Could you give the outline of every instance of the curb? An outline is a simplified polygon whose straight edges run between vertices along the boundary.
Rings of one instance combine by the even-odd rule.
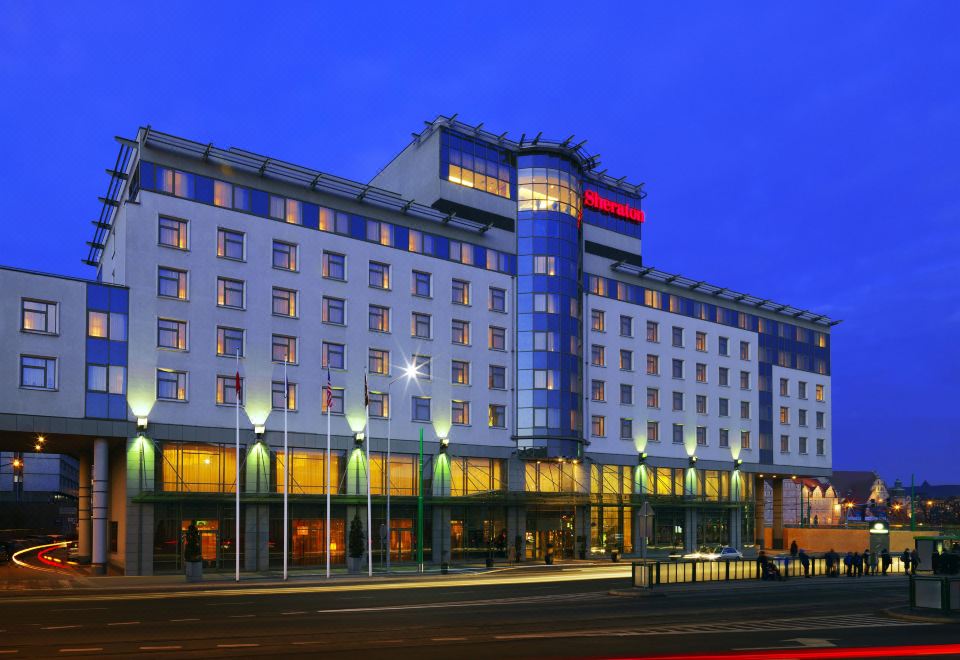
[[[905,608],[889,608],[881,611],[882,614],[891,618],[906,621],[918,623],[943,624],[960,624],[960,617],[950,617],[930,615],[915,614],[910,612],[908,607],[906,612],[902,610]]]
[[[668,595],[661,591],[655,591],[651,589],[635,588],[628,590],[612,590],[608,592],[608,595],[617,597],[630,598],[666,597]]]

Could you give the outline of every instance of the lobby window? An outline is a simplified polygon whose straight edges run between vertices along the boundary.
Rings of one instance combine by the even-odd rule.
[[[429,355],[415,355],[412,356],[412,364],[417,374],[417,380],[431,380],[432,376],[432,361]]]
[[[166,401],[176,401],[183,402],[187,400],[187,373],[182,371],[177,371],[165,369],[157,369],[156,375],[157,385],[156,399]]]
[[[674,326],[672,328],[672,345],[675,347],[684,347],[684,330],[682,327]]]
[[[745,341],[740,341],[740,359],[746,361],[750,360],[750,346],[749,342]]]
[[[556,256],[536,255],[533,258],[534,274],[553,276],[556,275]]]
[[[413,270],[412,273],[412,280],[411,291],[412,295],[425,298],[432,298],[432,277],[431,273]]]
[[[816,414],[816,429],[825,429],[825,413],[818,411]]]
[[[718,338],[718,353],[722,356],[729,356],[729,338],[722,336]]]
[[[451,360],[451,384],[470,385],[470,366],[469,362],[457,360]]]
[[[222,258],[240,261],[245,261],[245,236],[243,232],[220,228],[218,231],[217,256]]]
[[[624,337],[633,337],[633,318],[630,316],[620,315],[620,319],[619,323],[620,327],[620,335]]]
[[[370,417],[381,418],[385,418],[389,417],[390,410],[389,393],[371,391],[369,395],[369,413]]]
[[[488,388],[495,390],[506,390],[506,370],[504,366],[496,365],[489,365],[488,372]]]
[[[676,379],[684,379],[684,360],[674,358],[672,361],[672,377]]]
[[[675,444],[683,444],[684,438],[684,429],[683,424],[679,423],[674,423],[672,426],[672,442]]]
[[[217,306],[238,309],[244,309],[244,297],[245,285],[243,281],[219,277],[217,283],[218,299]]]
[[[295,244],[274,240],[273,243],[273,267],[279,269],[294,271],[298,270],[298,249]]]
[[[660,403],[659,388],[647,388],[646,395],[647,407],[656,409],[660,407]]]
[[[790,419],[789,408],[784,406],[779,407],[779,416],[780,424],[784,425],[788,425],[790,423]]]
[[[798,381],[798,399],[807,399],[807,383],[803,381]]]
[[[780,454],[789,454],[789,435],[780,435]]]
[[[125,394],[126,368],[122,366],[110,365],[91,365],[87,365],[87,391],[115,394]]]
[[[633,405],[633,386],[630,384],[620,384],[620,403],[623,405]]]
[[[90,310],[87,314],[88,328],[87,333],[88,337],[103,338],[115,341],[126,341],[127,337],[127,315],[119,313],[110,313]]]
[[[648,375],[659,375],[659,356],[651,354],[647,354],[646,359],[646,371]]]
[[[367,219],[366,222],[366,240],[370,242],[377,243],[384,246],[391,246],[393,242],[393,227],[391,223]]]
[[[822,438],[818,438],[816,441],[816,455],[821,456],[825,454],[825,440]]]
[[[411,316],[411,333],[413,337],[423,339],[431,339],[431,315],[425,313],[413,312]]]
[[[324,296],[322,300],[322,322],[337,325],[345,325],[345,301],[341,299]]]
[[[344,404],[345,396],[343,388],[335,387],[331,389],[331,399],[329,407],[329,413],[336,415],[344,415]],[[327,414],[328,410],[327,403],[327,398],[325,394],[321,398],[321,410],[322,414]]]
[[[696,381],[699,383],[707,383],[707,365],[703,363],[697,363],[695,368],[696,374]]]
[[[181,250],[187,250],[187,221],[180,219],[162,216],[159,216],[158,243],[163,246],[170,247]]]
[[[322,347],[322,368],[345,370],[345,348],[343,344],[328,342],[323,342]]]
[[[42,334],[58,334],[58,303],[26,299],[21,299],[21,331]]]
[[[677,411],[684,411],[684,393],[675,391],[672,394],[672,410]]]
[[[649,342],[659,342],[659,323],[651,321],[646,321],[646,340]]]
[[[273,287],[272,292],[272,311],[274,315],[290,317],[296,317],[298,312],[297,307],[297,301],[298,295],[296,291],[277,287]]]
[[[740,432],[740,439],[741,449],[751,449],[751,436],[750,431],[742,430]]]
[[[659,422],[655,421],[647,421],[647,440],[650,442],[658,442],[660,438],[659,437]]]
[[[495,287],[490,287],[489,292],[488,307],[490,311],[505,313],[506,311],[506,292],[504,289]]]
[[[506,406],[501,404],[490,404],[488,407],[488,426],[491,428],[506,428]]]
[[[750,372],[746,371],[740,371],[740,390],[750,390]]]
[[[708,414],[707,395],[696,395],[696,412],[699,414],[704,415]]]
[[[726,367],[719,367],[718,372],[718,383],[720,386],[729,387],[729,369]]]
[[[388,290],[390,288],[390,266],[385,263],[369,261],[368,281],[369,287]]]
[[[484,142],[444,131],[441,138],[441,177],[455,184],[480,190],[507,199],[512,198],[511,187],[511,157],[509,153]]]
[[[798,425],[802,427],[806,427],[808,423],[807,416],[807,410],[803,409],[798,409]]]
[[[342,254],[324,251],[323,255],[322,268],[322,276],[327,279],[342,281],[346,281],[346,272],[345,263],[346,257]]]
[[[779,392],[781,397],[789,397],[789,379],[785,378],[779,378]]]
[[[729,429],[719,429],[719,448],[729,448]]]
[[[708,343],[707,340],[707,334],[704,332],[697,331],[695,337],[695,350],[702,352],[706,352]]]
[[[591,346],[591,366],[605,366],[606,363],[605,358],[605,346],[595,344]]]
[[[158,318],[157,339],[157,344],[158,348],[163,348],[182,351],[187,349],[187,322],[170,319]]]
[[[298,359],[297,350],[297,337],[273,334],[272,337],[272,361],[276,363],[281,363],[296,364]]]
[[[698,446],[707,446],[707,431],[706,427],[700,426],[696,426],[696,442]]]
[[[745,420],[750,419],[750,401],[740,401],[740,418]]]
[[[605,382],[601,380],[591,380],[591,399],[594,401],[605,401]]]
[[[620,349],[619,369],[626,371],[633,371],[633,351],[625,349]]]
[[[452,343],[462,345],[470,345],[470,321],[454,319],[451,324],[451,339]]]
[[[369,305],[368,314],[368,329],[372,331],[385,333],[390,332],[390,309],[386,307],[375,305]]]
[[[592,331],[605,332],[605,311],[595,309],[591,311],[591,327]]]
[[[431,401],[430,397],[418,396],[412,396],[412,421],[425,422],[431,422]]]
[[[20,387],[31,389],[56,390],[57,358],[25,355],[20,355]]]
[[[451,423],[454,425],[461,425],[465,426],[470,424],[470,401],[453,400],[451,403]]]
[[[817,384],[815,387],[815,397],[816,401],[821,402],[825,400],[824,390],[824,386],[821,384]]]
[[[505,328],[494,326],[489,326],[488,331],[488,346],[490,350],[502,351],[506,351],[506,332]]]
[[[580,184],[575,176],[563,170],[544,167],[518,169],[518,211],[553,211],[567,214],[577,218],[580,213]]]
[[[158,296],[168,298],[183,300],[187,300],[187,272],[182,270],[162,266],[158,268]]]
[[[236,328],[217,326],[217,355],[229,357],[244,356],[244,330]]]
[[[368,370],[371,374],[382,375],[388,375],[390,370],[390,364],[389,351],[381,349],[370,348],[368,351]]]
[[[451,301],[453,304],[464,305],[470,305],[470,283],[464,280],[454,279],[452,283],[452,292]]]
[[[605,416],[599,415],[593,415],[591,418],[591,435],[595,437],[606,437],[605,420]]]
[[[633,437],[633,420],[629,418],[620,418],[620,433],[619,437],[623,440],[631,440]]]
[[[556,388],[556,373],[554,370],[544,369],[535,369],[533,372],[533,389],[552,390]]]
[[[556,350],[555,341],[556,334],[548,331],[535,331],[533,334],[533,348],[537,351],[549,351],[551,352]]]
[[[802,436],[798,438],[798,453],[805,456],[808,452],[808,441],[807,437],[802,437]]]
[[[718,415],[722,417],[729,417],[729,399],[720,397],[718,401]]]
[[[288,410],[297,410],[297,385],[288,381],[285,386],[284,381],[273,381],[271,391],[272,409],[277,410],[282,410],[285,408]]]

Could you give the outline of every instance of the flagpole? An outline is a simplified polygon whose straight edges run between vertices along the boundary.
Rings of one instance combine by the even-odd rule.
[[[331,562],[330,551],[331,547],[330,540],[331,532],[330,528],[331,522],[331,491],[330,474],[331,470],[330,466],[331,460],[331,420],[330,415],[331,411],[330,398],[331,393],[330,388],[329,368],[327,385],[328,389],[327,408],[327,439],[325,469],[326,475],[326,521],[325,525],[326,559],[326,577],[330,579]]]
[[[289,535],[288,502],[289,483],[291,471],[289,459],[288,438],[288,424],[289,390],[287,371],[287,362],[285,359],[284,364],[284,432],[283,440],[284,444],[284,473],[283,514],[283,580],[286,581],[288,577],[288,549]]]
[[[366,372],[364,376],[365,418],[365,428],[364,435],[366,455],[367,479],[367,524],[368,558],[368,576],[372,577],[372,515],[371,492],[371,479],[372,467],[370,461],[370,446],[371,442],[369,434],[369,393]]]
[[[239,365],[240,353],[239,347],[236,352],[237,373],[236,374],[235,406],[236,428],[235,432],[236,450],[235,464],[236,468],[235,495],[235,536],[234,540],[235,552],[235,581],[239,582],[240,578],[240,550],[239,546],[240,536],[240,452],[240,443],[239,420],[240,401],[242,394],[242,389],[240,386]]]

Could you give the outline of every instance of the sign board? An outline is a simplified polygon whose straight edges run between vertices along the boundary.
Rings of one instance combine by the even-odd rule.
[[[619,217],[638,224],[645,222],[645,215],[642,210],[625,204],[621,204],[600,196],[596,191],[586,190],[583,196],[583,203],[584,207],[590,208]]]

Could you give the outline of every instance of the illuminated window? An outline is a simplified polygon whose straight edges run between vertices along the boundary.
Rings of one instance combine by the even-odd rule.
[[[470,425],[470,402],[455,400],[451,402],[451,423],[454,425]]]
[[[290,470],[290,484],[289,493],[322,495],[326,493],[326,453],[322,450],[297,448],[289,450]],[[283,468],[286,458],[283,451],[278,451],[276,455],[275,469],[276,492],[284,492],[284,480],[288,471]],[[335,453],[331,453],[330,480],[332,493],[336,493],[339,480],[340,457]]]
[[[647,408],[660,408],[659,388],[647,388]]]
[[[218,375],[216,383],[217,390],[216,397],[216,403],[219,405],[235,405],[237,402],[236,375]],[[245,379],[240,377],[240,404],[243,405],[243,391]]]
[[[385,246],[391,246],[393,241],[393,224],[367,219],[366,222],[366,240],[371,242],[378,243]]]
[[[324,368],[345,370],[345,348],[343,344],[328,342],[323,342],[322,347],[322,367]]]
[[[390,332],[390,309],[386,307],[375,305],[369,305],[368,318],[368,329],[377,332]]]
[[[466,385],[470,385],[470,366],[469,362],[457,360],[451,360],[451,383],[455,384]]]
[[[369,261],[368,282],[370,287],[382,289],[390,289],[390,266],[385,263]]]
[[[319,228],[321,231],[345,235],[349,235],[349,216],[345,213],[322,207],[319,210]]]
[[[389,358],[389,351],[380,349],[372,348],[368,350],[368,370],[371,374],[384,375],[388,375],[390,367]]]
[[[817,384],[815,387],[815,397],[816,401],[820,402],[824,402],[824,386],[821,384]]]
[[[295,364],[297,363],[297,338],[295,337],[274,334],[272,337],[272,362]]]
[[[740,419],[750,419],[750,401],[740,401]]]
[[[595,344],[591,346],[591,366],[605,366],[606,363],[605,358],[605,346]]]
[[[345,259],[347,258],[341,254],[324,251],[323,255],[322,274],[324,278],[342,281],[346,281]]]
[[[452,283],[452,303],[460,305],[470,305],[470,283],[463,280],[454,279]]]
[[[218,232],[217,256],[223,258],[241,261],[245,260],[245,235],[241,232],[220,228]]]
[[[381,418],[387,418],[389,415],[389,394],[387,393],[370,391],[369,396],[369,413],[370,417]]]
[[[296,317],[298,312],[297,305],[297,300],[298,296],[296,291],[277,287],[273,287],[272,292],[272,313],[279,316]]]
[[[789,379],[785,378],[779,378],[779,391],[781,397],[789,397]]]
[[[157,459],[161,466],[162,491],[191,492],[235,492],[236,452],[234,448],[215,444],[185,443],[176,442],[163,445],[161,450],[163,454],[162,460]]]
[[[502,351],[506,351],[506,332],[505,328],[494,326],[488,326],[488,348],[491,350]]]
[[[779,414],[780,424],[786,425],[790,423],[789,407],[781,406],[779,410]]]
[[[646,338],[648,342],[659,342],[659,326],[657,322],[647,321],[646,324]]]
[[[503,461],[498,459],[476,458],[472,457],[466,458],[455,457],[450,459],[451,477],[451,496],[461,496],[500,490],[504,489],[505,485],[503,481]]]
[[[501,404],[490,404],[488,407],[488,426],[491,428],[506,428],[506,406]]]
[[[591,310],[591,329],[600,332],[605,332],[605,314],[603,310],[595,310]]]
[[[556,275],[556,256],[539,255],[533,256],[534,274],[539,274],[552,276]]]
[[[473,188],[504,198],[512,199],[512,155],[507,151],[485,142],[443,130],[441,138],[441,177],[453,183],[466,187]]]
[[[467,265],[473,265],[474,261],[474,248],[471,244],[453,240],[449,240],[449,259],[453,261]]]
[[[821,332],[814,332],[814,345],[821,348],[826,348],[826,334]]]
[[[126,368],[122,366],[110,365],[111,366],[88,364],[87,369],[87,391],[115,394],[124,394],[126,391],[125,387],[126,377]]]
[[[661,292],[648,289],[644,289],[644,305],[650,307],[660,309],[662,308],[662,296]],[[657,341],[656,339],[651,341]]]
[[[273,240],[273,268],[295,271],[298,269],[298,249],[296,245],[280,241]]]
[[[555,342],[555,333],[547,331],[535,331],[533,334],[533,349],[539,351],[556,351]]]
[[[695,350],[703,352],[707,351],[707,345],[708,345],[706,332],[697,331],[695,337]]]
[[[158,269],[158,296],[183,300],[187,300],[187,275],[186,271],[161,266]]]
[[[427,298],[432,297],[432,276],[430,273],[419,271],[413,271],[412,282],[412,294],[416,296]]]
[[[605,382],[601,380],[591,380],[591,399],[594,401],[605,401]]]
[[[160,245],[171,247],[182,250],[187,250],[187,221],[169,217],[159,216],[159,234],[158,241]]]
[[[518,211],[554,211],[578,217],[581,209],[581,189],[579,180],[576,176],[563,170],[550,168],[523,168],[518,170]]]
[[[186,350],[187,346],[187,322],[170,319],[158,318],[157,341],[158,348],[164,348],[176,350]]]
[[[302,225],[302,205],[300,201],[289,199],[285,199],[285,210],[284,219],[286,223]]]
[[[21,329],[26,332],[50,334],[56,334],[58,330],[58,304],[54,302],[49,302],[36,300],[22,299],[21,304]]]
[[[244,305],[244,299],[245,285],[243,281],[220,277],[219,276],[217,281],[218,291],[218,306],[239,309],[243,309]]]
[[[432,339],[431,328],[431,315],[425,313],[413,312],[411,316],[411,335],[416,338],[427,339]]]
[[[344,415],[344,388],[333,387],[331,390],[331,400],[329,408],[330,414],[339,415]],[[325,392],[321,399],[321,412],[325,415],[328,411],[326,394]]]
[[[696,381],[700,383],[707,383],[707,365],[703,363],[697,363],[695,368],[696,374]]]
[[[622,349],[620,351],[619,364],[619,368],[624,371],[633,371],[633,354],[632,350]]]
[[[749,342],[745,341],[740,341],[740,360],[750,360],[750,346]]]
[[[157,369],[157,396],[158,400],[172,401],[187,401],[187,376],[186,372],[163,369]]]
[[[107,313],[109,312],[88,311],[88,336],[93,337],[109,339],[113,341],[126,341],[127,337],[127,315],[115,312]]]
[[[696,395],[696,410],[698,414],[704,415],[708,414],[707,396],[703,395]]]
[[[271,394],[272,408],[276,410],[283,410],[285,406],[287,410],[297,410],[297,384],[287,381],[285,388],[283,381],[273,381],[272,384]]]
[[[454,319],[451,325],[451,341],[455,344],[466,345],[470,344],[470,321]]]
[[[741,449],[751,449],[751,436],[750,431],[741,430],[740,434],[741,442]]]
[[[659,356],[651,354],[647,354],[646,359],[646,371],[648,375],[659,375]]]
[[[226,182],[214,180],[214,193],[213,202],[216,206],[228,208],[232,206],[233,202],[233,194],[232,185]]]
[[[345,325],[345,301],[341,299],[324,296],[322,300],[322,322],[337,325]]]
[[[700,426],[696,426],[696,442],[698,446],[707,446],[707,431],[706,427]]]
[[[20,387],[26,388],[52,390],[56,389],[56,358],[20,355]]]
[[[650,442],[659,442],[659,422],[655,421],[647,421],[647,440]]]
[[[601,415],[591,415],[591,435],[597,437],[606,437],[605,421],[605,417]]]

